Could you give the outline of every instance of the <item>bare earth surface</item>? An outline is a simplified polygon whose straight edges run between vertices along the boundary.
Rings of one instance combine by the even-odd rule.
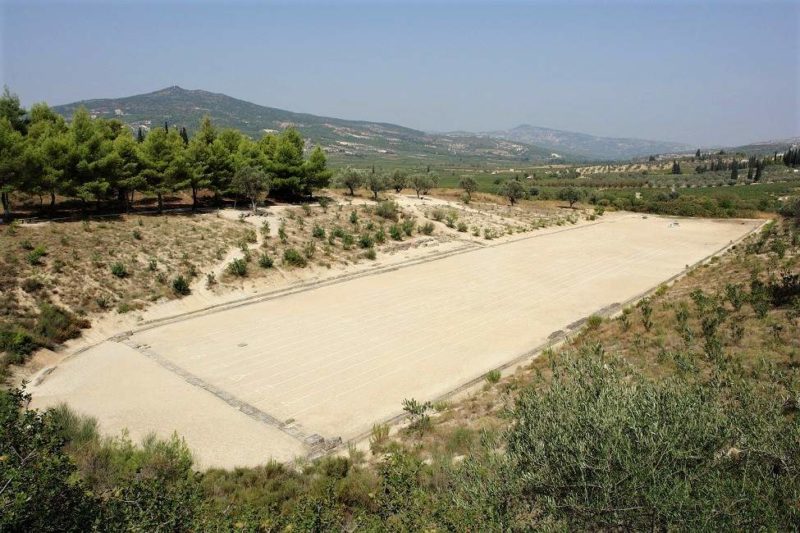
[[[114,434],[127,427],[134,439],[152,431],[167,436],[174,430],[185,437],[202,467],[253,465],[307,454],[317,434],[332,442],[351,439],[368,431],[372,424],[399,414],[403,398],[434,399],[544,344],[550,335],[599,310],[634,297],[677,274],[757,227],[758,221],[725,221],[678,219],[612,213],[593,223],[527,235],[518,239],[482,246],[407,266],[185,318],[117,337],[69,358],[29,388],[36,408],[65,401],[79,411],[97,417],[104,431]]]

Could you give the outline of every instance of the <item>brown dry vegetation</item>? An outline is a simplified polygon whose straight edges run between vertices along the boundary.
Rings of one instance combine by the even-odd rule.
[[[170,216],[123,216],[89,221],[12,225],[0,232],[0,305],[0,331],[35,332],[44,305],[50,305],[70,318],[89,317],[114,310],[121,313],[142,308],[152,302],[175,297],[171,283],[178,275],[190,280],[220,257],[244,235],[244,228],[237,223],[210,215]],[[37,333],[36,344],[47,346],[77,336],[77,330],[51,337]],[[79,321],[79,327],[89,327],[85,319]]]

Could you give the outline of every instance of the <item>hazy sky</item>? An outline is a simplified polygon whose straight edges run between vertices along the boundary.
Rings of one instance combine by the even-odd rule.
[[[171,2],[2,1],[0,49],[0,81],[19,94],[25,104],[43,100],[54,105],[89,98],[133,95],[173,85],[219,92],[264,105],[336,117],[390,122],[433,131],[505,129],[523,123],[602,135],[631,136],[707,145],[730,144],[800,135],[800,1],[704,2],[307,2],[280,3],[175,1]]]

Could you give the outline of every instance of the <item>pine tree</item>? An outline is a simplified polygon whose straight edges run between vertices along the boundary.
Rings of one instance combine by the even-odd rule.
[[[166,133],[170,133],[169,132],[168,122],[166,120],[164,123],[164,128]]]
[[[730,177],[731,181],[737,181],[738,179],[738,160],[734,159],[731,164],[731,175]]]
[[[761,180],[762,172],[764,165],[764,161],[760,159],[757,163],[756,168],[754,179],[755,182],[759,182]]]
[[[185,127],[182,127],[180,131],[180,135],[183,140],[185,145],[188,145],[189,141],[189,139],[187,131]]]
[[[141,126],[139,126],[137,132],[137,141],[138,143],[142,143],[144,140],[144,134],[142,129]]]

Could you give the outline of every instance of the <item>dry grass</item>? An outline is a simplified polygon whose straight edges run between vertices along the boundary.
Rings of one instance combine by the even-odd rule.
[[[0,247],[3,251],[0,261],[0,289],[3,295],[4,312],[3,321],[14,321],[35,314],[40,302],[53,302],[82,316],[114,309],[123,312],[140,308],[151,302],[175,296],[169,283],[180,274],[190,279],[201,274],[202,269],[213,263],[243,236],[243,228],[239,224],[210,215],[170,216],[126,216],[98,221],[47,223],[7,228],[0,234]],[[38,249],[44,253],[36,261],[32,255]]]

